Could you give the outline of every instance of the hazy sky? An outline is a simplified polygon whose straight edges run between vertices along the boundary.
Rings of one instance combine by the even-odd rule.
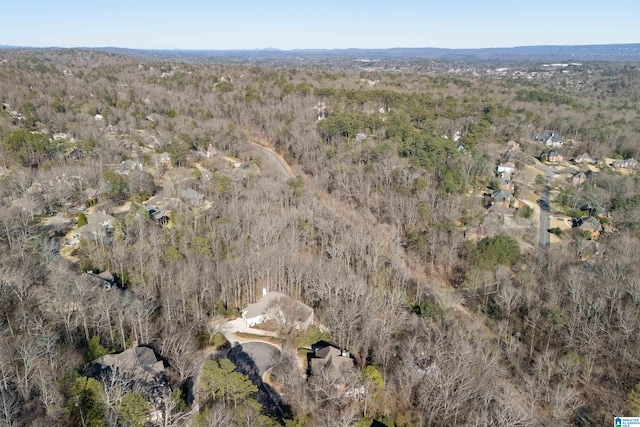
[[[549,44],[640,43],[640,0],[394,0],[297,0],[228,0],[224,1],[186,0],[163,1],[131,0],[0,0],[0,45],[84,47],[112,46],[133,48],[192,49],[316,48],[463,47],[502,47]]]

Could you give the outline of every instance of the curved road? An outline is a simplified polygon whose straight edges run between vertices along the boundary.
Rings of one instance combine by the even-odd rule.
[[[293,178],[294,174],[291,168],[284,158],[274,150],[260,143],[253,140],[249,140],[250,143],[264,152],[265,152],[272,162],[287,178]]]

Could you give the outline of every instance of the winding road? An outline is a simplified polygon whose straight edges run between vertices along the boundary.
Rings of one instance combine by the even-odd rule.
[[[265,153],[266,153],[272,164],[278,169],[288,178],[293,178],[294,174],[291,168],[284,158],[278,153],[273,149],[255,140],[249,140],[250,143],[258,148]]]

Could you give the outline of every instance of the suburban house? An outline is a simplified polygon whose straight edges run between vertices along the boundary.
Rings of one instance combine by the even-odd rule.
[[[171,394],[171,389],[166,380],[163,361],[157,358],[153,350],[147,347],[138,346],[116,354],[110,354],[101,357],[92,362],[88,369],[88,375],[103,381],[113,375],[121,381],[124,389],[134,391],[141,394],[154,409],[148,416],[151,421],[163,415],[158,404],[163,398]]]
[[[89,240],[93,239],[96,241],[101,240],[107,237],[108,232],[111,228],[114,217],[98,211],[87,215],[87,224],[82,226],[75,230],[75,231],[69,242],[70,245],[77,245],[83,239]]]
[[[357,382],[357,378],[355,366],[355,361],[348,352],[332,344],[322,341],[312,345],[312,352],[308,357],[308,370],[309,378],[313,380],[320,377],[333,385],[336,391],[344,394],[344,396],[357,398],[364,396],[364,387]]]
[[[294,322],[298,329],[305,329],[313,323],[313,309],[299,301],[295,300],[280,292],[267,292],[263,288],[263,295],[261,299],[255,303],[248,305],[242,312],[241,316],[243,321],[249,328],[266,321],[281,319],[287,321]]]
[[[111,272],[107,270],[98,274],[95,274],[91,271],[87,271],[86,276],[87,280],[91,283],[97,286],[101,287],[105,290],[110,290],[115,284],[115,278]]]
[[[580,171],[578,172],[572,176],[572,184],[574,185],[578,185],[584,183],[586,180],[586,175],[584,172]]]
[[[583,153],[574,158],[574,162],[577,164],[581,164],[584,163],[589,164],[593,164],[597,161],[593,158],[587,153]]]
[[[544,143],[546,146],[555,148],[563,146],[563,140],[562,136],[551,131],[547,131],[540,134],[535,135],[533,139],[536,141]]]
[[[499,164],[497,167],[497,173],[500,174],[507,174],[512,175],[515,171],[515,164],[512,162],[505,162],[507,163]]]
[[[161,210],[153,206],[146,206],[145,204],[144,208],[147,212],[149,214],[149,218],[158,224],[164,227],[169,223],[170,219],[170,211]]]
[[[548,153],[547,157],[547,161],[552,162],[562,162],[564,159],[564,157],[559,153],[555,151],[552,151]]]
[[[181,194],[184,199],[189,203],[192,205],[197,205],[201,204],[204,199],[204,195],[191,188],[184,190]]]
[[[638,169],[640,165],[635,159],[631,158],[629,159],[621,160],[617,160],[612,163],[613,168],[637,169]]]
[[[509,192],[513,193],[514,189],[515,189],[514,182],[509,178],[500,178],[499,183],[499,187],[500,189],[509,191]]]
[[[508,208],[513,197],[512,193],[507,190],[500,189],[495,191],[491,193],[491,198],[493,202],[501,205],[506,208]]]
[[[589,232],[591,239],[596,240],[598,239],[603,229],[601,224],[595,217],[589,216],[584,216],[579,218],[574,221],[574,226],[582,230]]]

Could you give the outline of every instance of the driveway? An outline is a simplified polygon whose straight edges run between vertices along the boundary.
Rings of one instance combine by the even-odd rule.
[[[261,378],[267,370],[275,366],[280,361],[280,350],[273,345],[263,342],[248,342],[234,346],[229,352],[227,357],[234,362],[240,371],[248,375],[256,373]]]
[[[279,396],[266,384],[261,380],[267,370],[275,366],[280,360],[281,352],[277,347],[271,344],[263,342],[245,342],[247,343],[237,344],[228,352],[227,356],[236,366],[238,371],[246,375],[258,389],[258,394],[257,399],[265,408],[267,413],[282,419],[283,411],[279,404],[280,400]]]
[[[219,331],[222,333],[232,346],[241,342],[235,334],[237,333],[241,333],[265,336],[270,337],[276,337],[277,335],[275,332],[262,330],[246,326],[242,318],[237,318],[237,319],[227,322],[220,327]]]

